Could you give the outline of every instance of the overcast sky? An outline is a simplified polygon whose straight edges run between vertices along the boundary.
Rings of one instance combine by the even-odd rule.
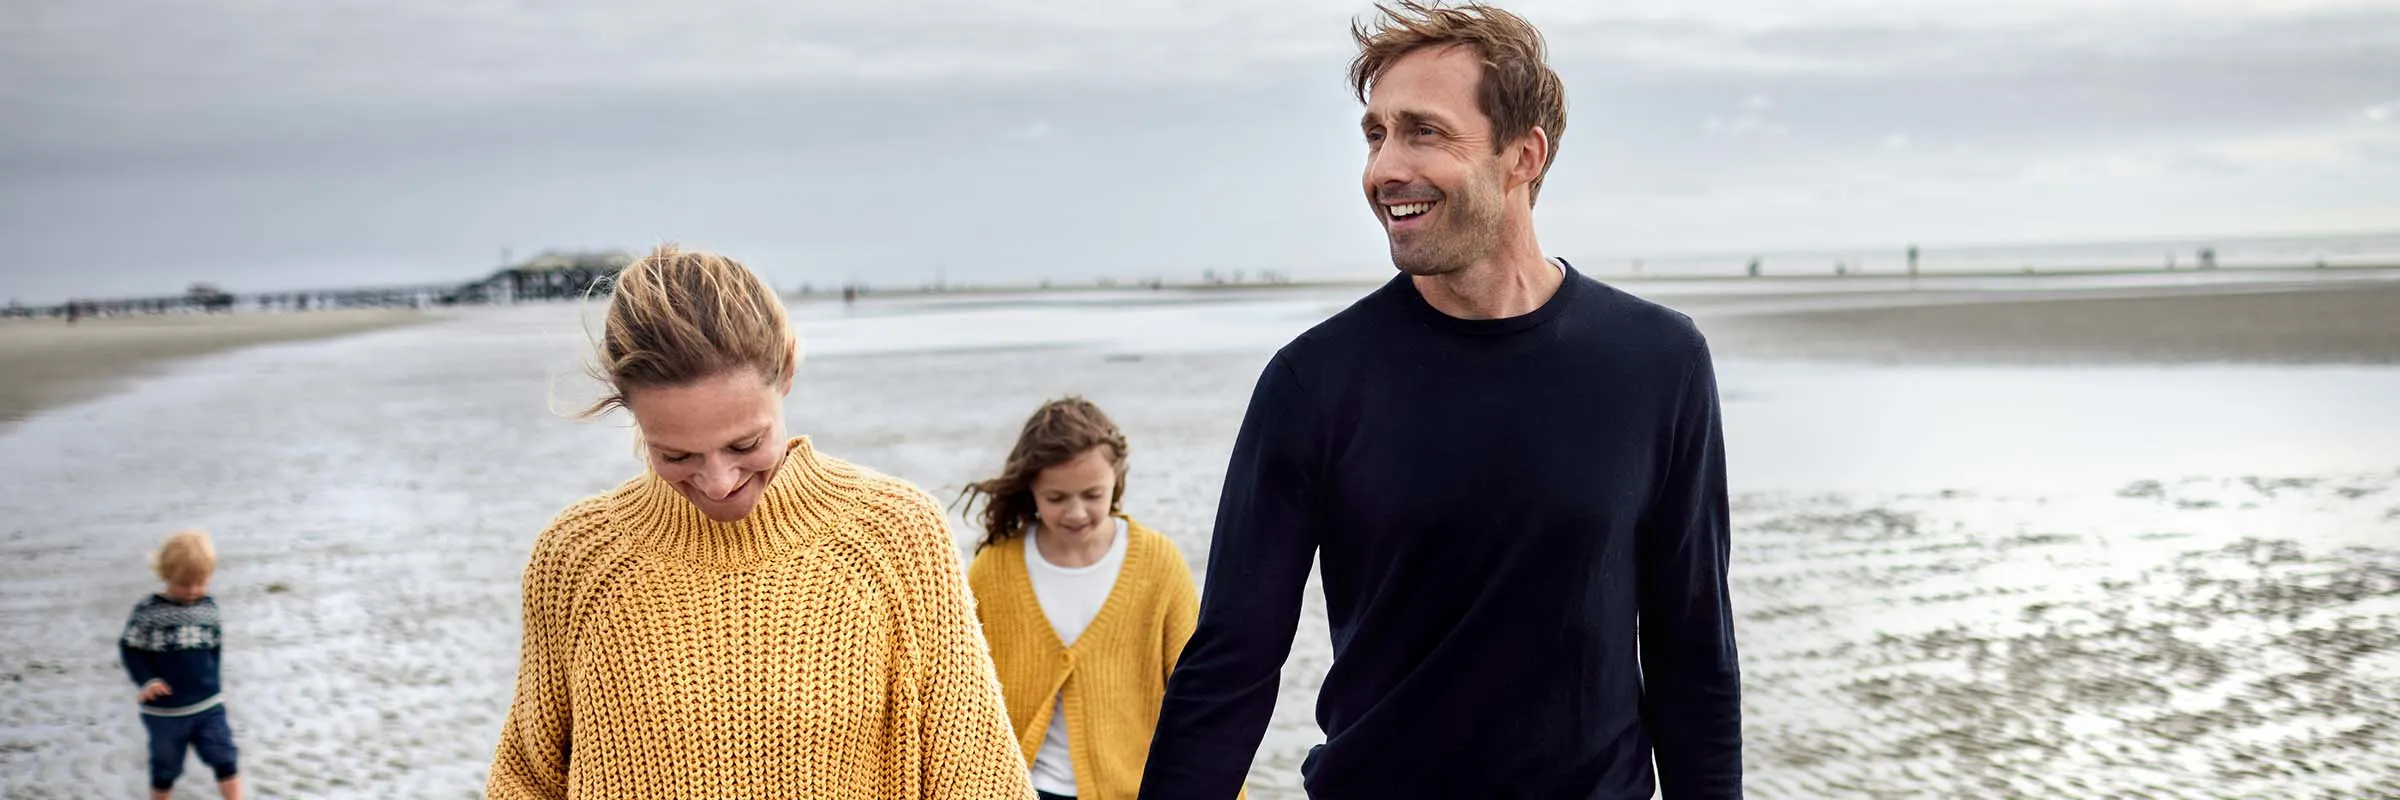
[[[1376,277],[1391,270],[1357,184],[1364,155],[1343,73],[1352,50],[1345,26],[1369,6],[1344,0],[948,0],[665,2],[622,0],[0,0],[0,242],[0,299],[171,293],[198,279],[242,290],[454,280],[488,273],[505,248],[642,247],[668,238],[737,256],[783,285],[861,279],[892,283],[1163,275],[1182,279],[1210,268]],[[1542,26],[1569,94],[1569,123],[1537,216],[1545,250],[1568,258],[1921,242],[1960,244],[2400,228],[2400,4],[2295,0],[2018,0],[2011,2],[1528,0],[1503,4]]]

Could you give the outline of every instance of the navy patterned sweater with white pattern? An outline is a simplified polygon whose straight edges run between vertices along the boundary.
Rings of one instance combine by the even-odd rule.
[[[142,705],[143,713],[173,715],[200,712],[219,703],[220,682],[219,665],[222,634],[219,607],[210,596],[185,605],[154,594],[135,605],[120,641],[120,654],[129,675],[137,687],[155,679],[164,681],[172,691]]]

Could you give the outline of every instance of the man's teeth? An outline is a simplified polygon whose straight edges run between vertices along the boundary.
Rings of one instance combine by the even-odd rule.
[[[1430,209],[1431,202],[1409,204],[1389,206],[1389,212],[1393,218],[1405,218],[1424,213]]]

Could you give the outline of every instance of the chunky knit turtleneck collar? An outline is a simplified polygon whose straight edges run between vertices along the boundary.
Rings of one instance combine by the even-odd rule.
[[[619,518],[639,551],[709,570],[736,571],[768,563],[803,548],[834,523],[835,498],[847,488],[855,488],[857,476],[844,465],[819,458],[806,436],[789,439],[784,458],[750,514],[735,522],[716,522],[651,470],[618,493]]]

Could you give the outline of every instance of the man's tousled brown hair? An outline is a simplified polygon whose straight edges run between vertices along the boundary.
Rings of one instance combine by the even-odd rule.
[[[1360,49],[1349,70],[1349,80],[1358,99],[1364,103],[1372,85],[1396,60],[1425,48],[1468,46],[1480,54],[1484,69],[1478,92],[1479,108],[1492,122],[1495,153],[1537,127],[1544,131],[1549,144],[1542,170],[1529,186],[1529,194],[1537,199],[1544,177],[1555,159],[1566,122],[1563,83],[1546,62],[1546,46],[1539,30],[1523,18],[1499,8],[1473,2],[1452,6],[1415,0],[1378,4],[1375,18],[1353,22],[1352,34]]]

